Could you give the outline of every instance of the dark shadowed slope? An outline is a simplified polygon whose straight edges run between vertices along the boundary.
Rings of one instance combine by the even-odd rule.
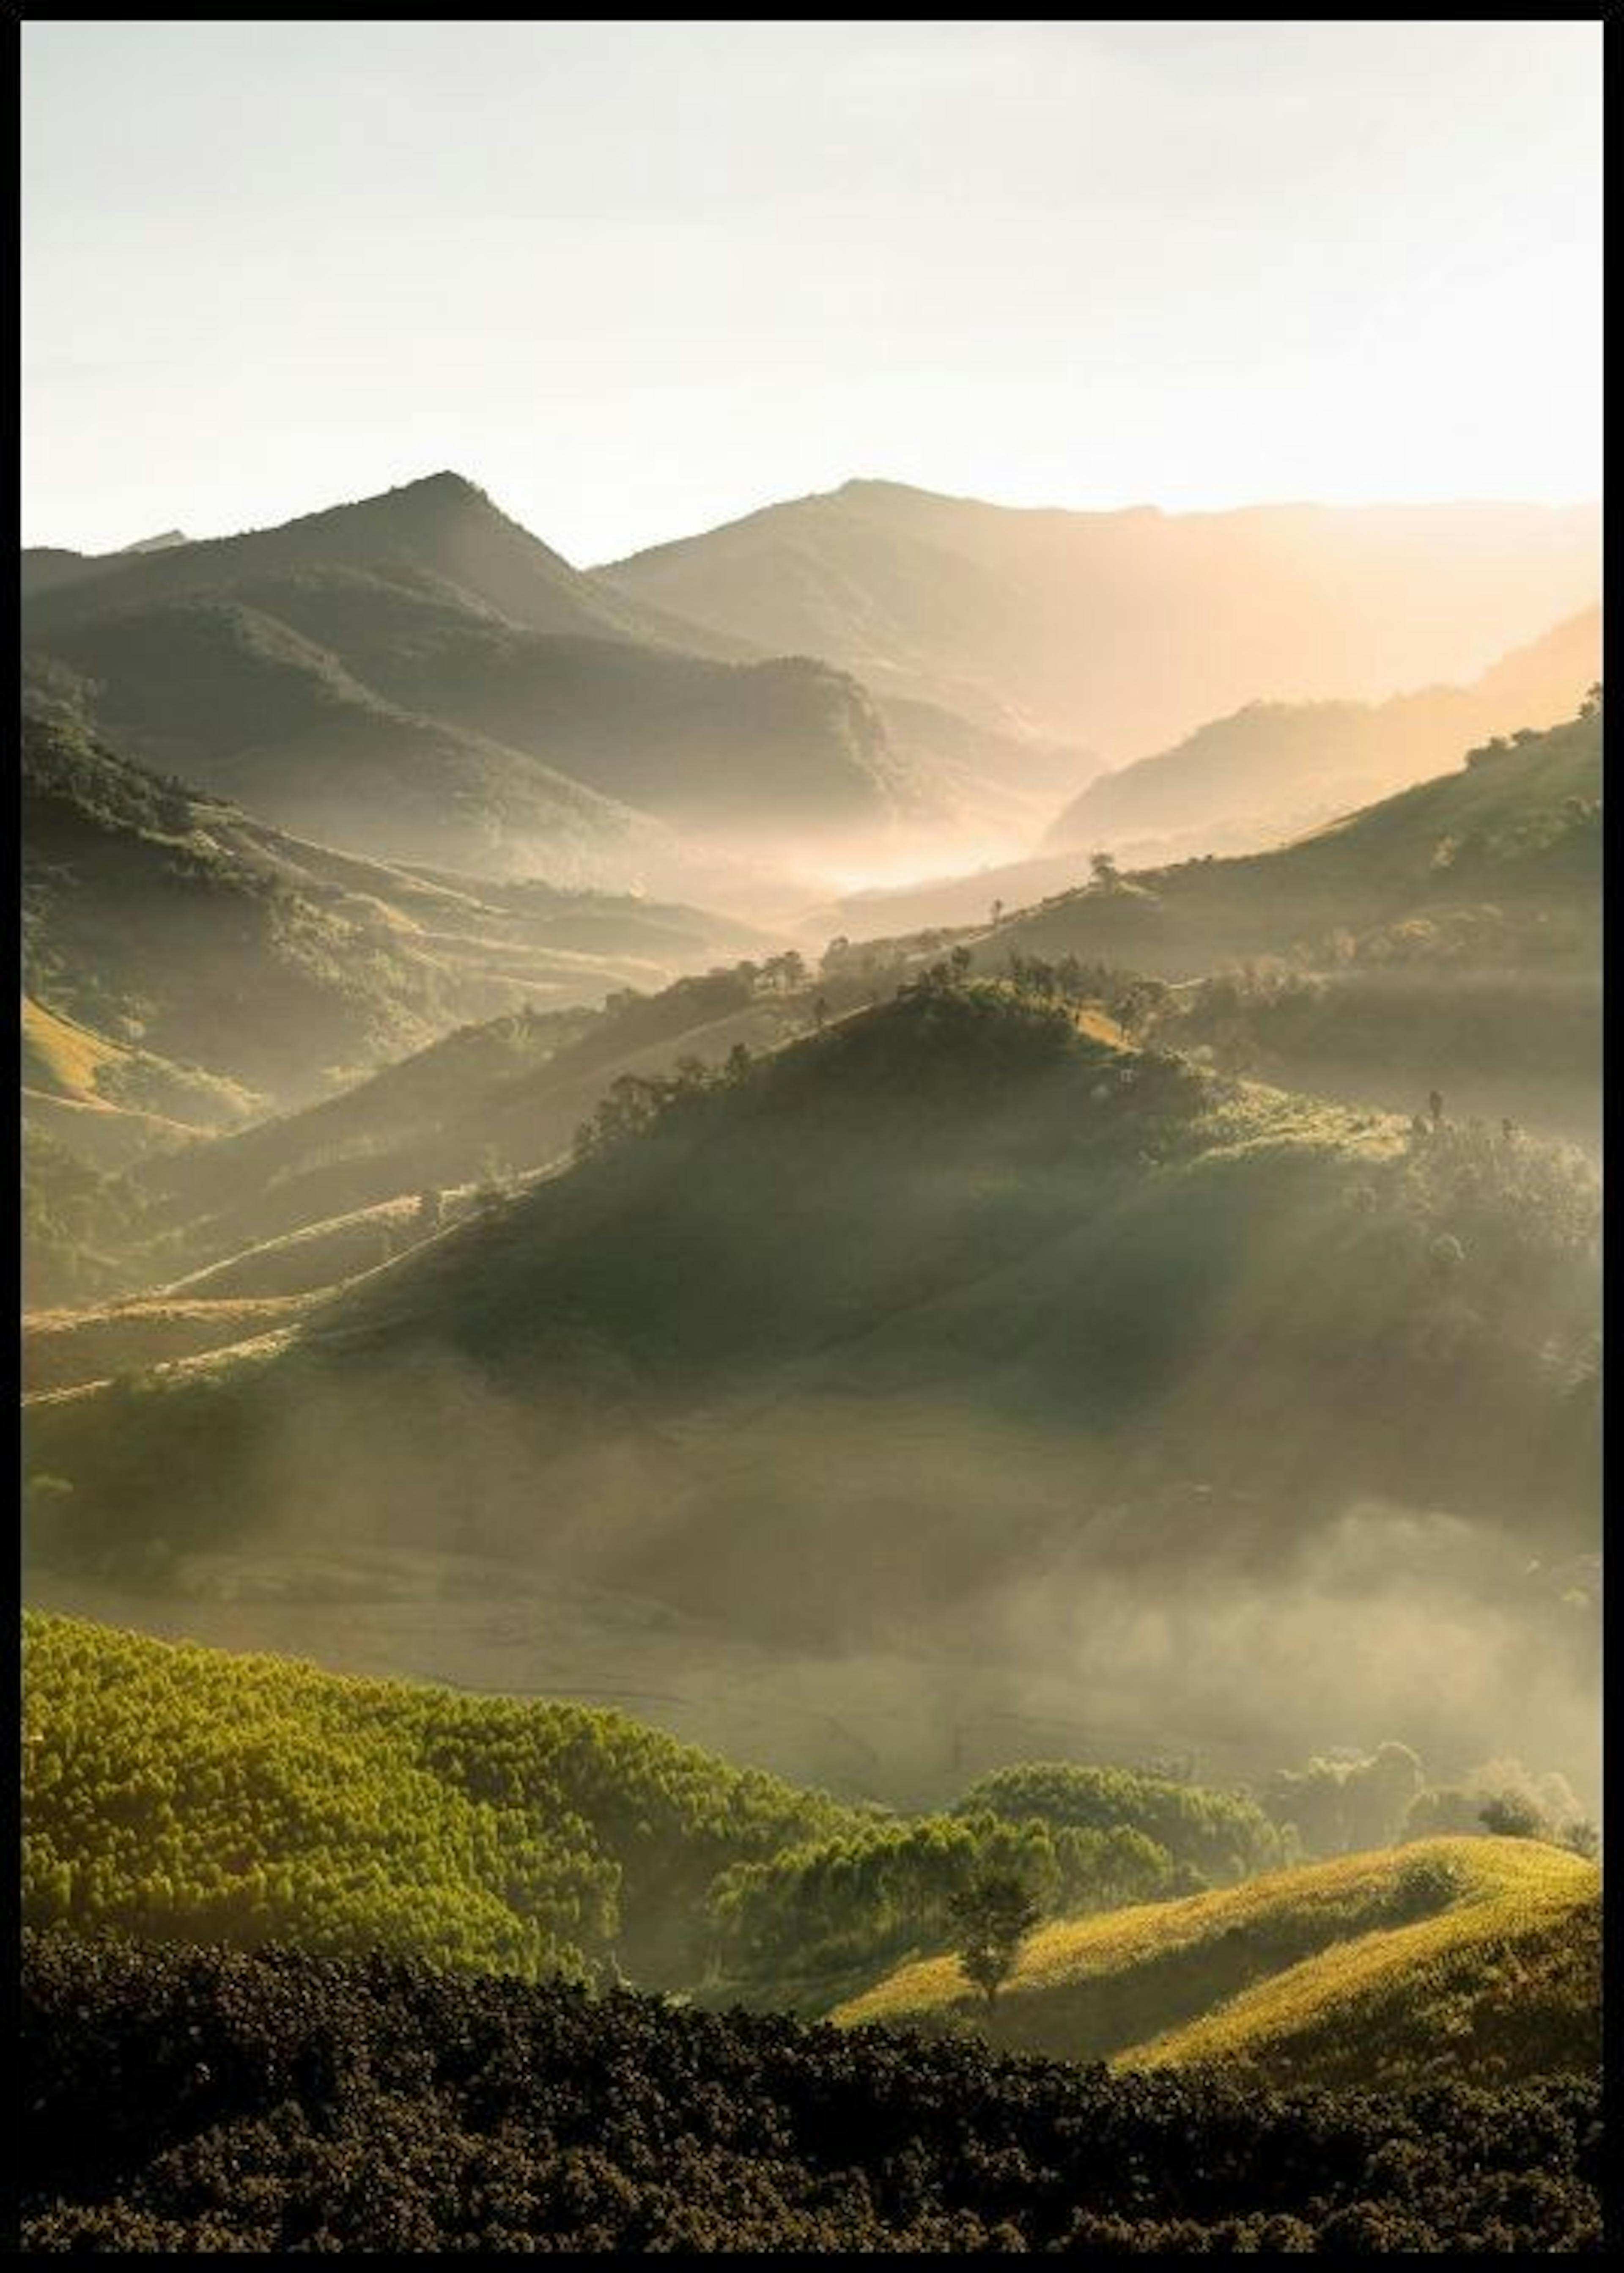
[[[984,2047],[803,2028],[778,2017],[700,2014],[622,1992],[595,1997],[577,1986],[450,1978],[421,1964],[137,1947],[30,1932],[24,1951],[20,2247],[32,2251],[728,2254],[1324,2252],[1549,2254],[1601,2250],[1605,2142],[1598,2081],[1567,2077],[1488,2090],[1445,2084],[1411,2093],[1275,2094],[1179,2074],[1127,2077],[991,2055]]]

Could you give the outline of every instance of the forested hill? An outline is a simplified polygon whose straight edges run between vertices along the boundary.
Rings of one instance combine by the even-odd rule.
[[[1201,859],[1102,879],[1010,916],[977,947],[977,959],[993,969],[1012,951],[1096,956],[1172,977],[1198,977],[1229,959],[1269,953],[1333,954],[1335,934],[1358,935],[1411,919],[1444,928],[1471,908],[1488,908],[1517,958],[1556,955],[1592,968],[1598,958],[1603,717],[1598,700],[1560,725],[1498,737],[1464,754],[1464,762],[1274,851],[1223,860]]]
[[[25,1936],[20,2150],[23,2250],[198,2251],[916,2251],[1590,2253],[1602,2248],[1600,2084],[1579,2078],[1492,2090],[1446,2085],[1381,2095],[1269,2094],[1178,2075],[1133,2076],[989,2055],[983,2047],[805,2028],[782,2019],[693,2014],[624,1992],[596,1999],[569,1987],[456,1980],[400,1962],[322,1962],[281,1952],[160,1951],[57,1933]]]
[[[282,1355],[32,1410],[34,1459],[72,1483],[72,1552],[117,1557],[154,1536],[180,1549],[274,1523],[281,1535],[457,1542],[689,1602],[756,1633],[793,1624],[827,1632],[959,1615],[1022,1575],[1135,1568],[1176,1595],[1209,1561],[1304,1542],[1362,1491],[1435,1505],[1578,1551],[1589,1542],[1596,1451],[1588,1411],[1568,1391],[1595,1329],[1597,1193],[1581,1161],[1527,1138],[1320,1106],[1126,1046],[1099,1014],[937,968],[897,996],[771,1056],[617,1085],[587,1130],[578,1167],[427,1242],[314,1314]],[[877,1501],[899,1429],[933,1452],[928,1511]],[[1193,1519],[1188,1481],[1244,1498],[1246,1519],[1230,1530]]]

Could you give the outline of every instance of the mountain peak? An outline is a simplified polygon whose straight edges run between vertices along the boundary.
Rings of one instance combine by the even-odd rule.
[[[491,501],[487,492],[455,470],[446,469],[417,478],[384,493],[394,497],[411,496],[462,503],[477,502],[489,506]]]

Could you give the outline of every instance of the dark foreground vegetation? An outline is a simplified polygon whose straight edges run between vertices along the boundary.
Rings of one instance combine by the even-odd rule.
[[[640,1994],[450,1976],[414,1962],[170,1947],[52,1931],[24,1935],[22,2251],[639,2250],[1593,2251],[1601,2248],[1599,2085],[1571,2078],[1495,2091],[1441,2085],[1406,2094],[1246,2093],[1209,2077],[1124,2074],[992,2055],[984,2045],[685,2010]]]

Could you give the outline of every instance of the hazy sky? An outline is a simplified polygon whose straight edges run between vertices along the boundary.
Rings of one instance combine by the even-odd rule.
[[[1216,506],[1266,499],[1582,498],[1600,491],[1601,25],[1576,20],[1512,23],[32,23],[23,26],[24,540],[106,550],[176,524],[197,536],[258,526],[450,466],[580,564],[865,474],[1023,505]]]

